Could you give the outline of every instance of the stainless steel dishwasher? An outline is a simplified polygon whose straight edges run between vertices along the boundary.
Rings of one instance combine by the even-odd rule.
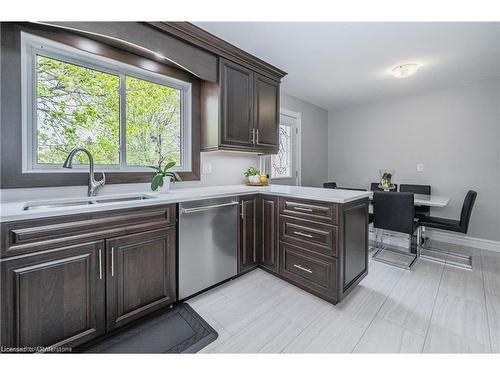
[[[200,291],[232,277],[237,274],[237,236],[238,214],[238,197],[233,197],[220,198],[181,203],[179,215],[179,298],[183,299]]]

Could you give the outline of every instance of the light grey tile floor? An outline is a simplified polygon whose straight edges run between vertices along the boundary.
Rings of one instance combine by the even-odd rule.
[[[463,247],[454,248],[444,244],[446,248],[473,255],[474,270],[469,271],[420,260],[410,272],[370,260],[369,275],[340,303],[334,306],[259,269],[209,291],[187,302],[219,333],[219,338],[200,352],[207,353],[341,353],[349,352],[423,353],[477,353],[500,352],[500,253],[496,253]]]

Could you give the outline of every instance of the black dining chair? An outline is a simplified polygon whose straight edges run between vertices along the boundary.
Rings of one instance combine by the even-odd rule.
[[[385,191],[385,190],[379,187],[379,183],[373,183],[373,181],[370,185],[370,190],[373,191]],[[392,184],[395,186],[391,189],[389,189],[389,192],[397,192],[397,189],[398,185],[396,184]]]
[[[477,192],[470,190],[467,193],[463,203],[459,220],[450,219],[431,216],[427,216],[419,220],[418,224],[422,227],[454,232],[459,233],[466,234],[468,231],[471,215],[477,196]],[[444,263],[453,263],[453,265],[469,269],[473,268],[470,256],[442,250],[431,247],[423,247],[421,257]],[[438,253],[437,257],[432,255],[434,253]],[[441,257],[440,255],[445,255],[445,258]],[[428,252],[425,250],[431,250]]]
[[[416,194],[431,195],[431,186],[429,185],[402,184],[401,184],[399,190],[401,192],[410,192]],[[416,206],[415,209],[415,218],[420,219],[430,215],[430,206]]]
[[[338,188],[337,187],[337,186],[336,182],[324,182],[323,184],[323,188],[334,189]]]
[[[420,233],[418,224],[414,219],[415,214],[414,199],[413,193],[399,193],[374,191],[373,199],[374,221],[374,228],[381,233],[380,245],[372,257],[375,260],[393,265],[401,268],[410,269],[418,257],[419,253],[419,239]],[[386,248],[383,243],[384,230],[392,231],[402,233],[409,235],[409,245],[408,252]],[[397,263],[378,257],[382,250],[393,251],[402,254],[402,258],[407,258],[407,263]],[[378,246],[379,242],[376,240]],[[414,241],[415,237],[417,241]]]

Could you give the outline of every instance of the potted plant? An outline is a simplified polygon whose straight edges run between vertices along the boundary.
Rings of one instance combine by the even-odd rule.
[[[180,177],[176,172],[168,171],[176,165],[176,161],[171,161],[163,166],[161,162],[158,167],[154,166],[148,166],[156,171],[156,173],[151,182],[151,190],[164,193],[169,191],[171,182],[181,181]]]
[[[251,184],[259,184],[260,182],[260,172],[257,168],[253,167],[249,167],[244,173],[244,176],[249,180],[247,181]]]
[[[392,182],[392,178],[394,174],[394,170],[386,169],[381,169],[383,170],[379,170],[380,180],[379,187],[387,191],[394,188],[394,184]]]

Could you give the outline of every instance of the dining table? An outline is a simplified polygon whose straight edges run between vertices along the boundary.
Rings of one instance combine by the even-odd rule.
[[[440,195],[436,195],[414,194],[414,206],[425,206],[439,208],[443,208],[447,206],[451,198],[444,196]],[[371,201],[373,198],[373,191],[369,191],[370,195],[369,197]]]

